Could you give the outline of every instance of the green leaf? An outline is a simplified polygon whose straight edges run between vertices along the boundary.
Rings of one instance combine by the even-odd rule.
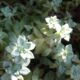
[[[7,45],[8,39],[8,35],[4,32],[0,31],[0,50],[3,50],[6,45]]]
[[[46,74],[44,78],[44,80],[55,80],[54,77],[54,73],[51,71],[47,73]]]
[[[79,80],[80,78],[80,65],[72,65],[71,70],[71,78],[75,80]]]
[[[11,80],[10,77],[10,75],[6,73],[1,77],[1,80]]]
[[[9,17],[9,18],[13,16],[13,14],[10,8],[7,6],[8,7],[1,8],[1,11],[5,17]]]
[[[46,65],[51,66],[49,65],[53,65],[53,62],[51,61],[47,58],[46,57],[42,57],[40,60],[40,63]]]
[[[58,11],[58,7],[59,8],[62,1],[63,0],[53,0],[52,3],[54,11]]]
[[[39,80],[39,75],[40,73],[38,68],[35,68],[32,75],[32,80]]]
[[[14,25],[13,30],[16,35],[19,35],[22,31],[24,28],[24,22],[20,21],[22,22],[16,21]]]
[[[59,68],[58,66],[58,71],[57,72],[59,73],[57,73],[59,76],[63,74],[65,71],[65,64],[64,63],[60,63]]]
[[[24,76],[24,80],[32,80],[32,72],[29,73],[31,74],[27,74],[29,75]]]

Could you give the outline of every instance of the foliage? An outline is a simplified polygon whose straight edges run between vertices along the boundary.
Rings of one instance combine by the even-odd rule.
[[[80,1],[78,0],[33,0],[4,0],[0,1],[0,80],[59,80],[79,80],[80,78],[80,59],[79,61],[80,56],[79,51],[75,50],[75,47],[73,43],[76,43],[76,41],[77,41],[76,48],[79,44],[79,41],[78,40],[75,39],[75,32],[76,28],[79,32],[80,30],[80,28],[78,27],[80,24],[76,22],[75,23],[74,16],[74,12],[73,12],[76,7],[80,5]],[[80,36],[78,31],[77,36]]]

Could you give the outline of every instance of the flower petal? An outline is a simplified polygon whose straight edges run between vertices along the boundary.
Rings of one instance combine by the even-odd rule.
[[[70,35],[67,35],[63,38],[67,41],[69,41],[70,37]]]
[[[72,27],[71,29],[67,23],[63,25],[61,31],[62,34],[68,34],[72,32]]]

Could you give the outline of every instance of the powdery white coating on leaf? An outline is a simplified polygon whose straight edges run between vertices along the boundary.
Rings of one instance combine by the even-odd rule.
[[[71,69],[71,78],[74,80],[80,80],[80,65],[73,65]]]
[[[11,53],[11,54],[13,57],[18,56],[19,56],[19,51],[16,46]]]
[[[30,73],[30,70],[26,67],[22,66],[22,68],[19,72],[21,73],[19,74],[26,75]]]
[[[56,59],[60,62],[64,62],[65,64],[70,65],[72,61],[73,55],[72,46],[70,44],[65,47],[61,44],[60,44],[55,48],[54,52],[55,50],[55,59]]]
[[[23,66],[28,66],[29,65],[31,60],[26,58],[27,59],[21,59],[21,57],[14,57],[13,59],[13,63],[14,62],[17,64],[21,64]]]
[[[29,58],[27,59],[34,59],[34,56],[32,52],[30,51],[25,50],[23,54],[22,52],[20,55],[23,59]]]
[[[29,42],[28,41],[27,46],[29,43],[30,47],[28,50],[33,50],[35,48],[35,44],[33,42]]]
[[[11,80],[10,75],[6,73],[5,74],[1,76],[1,80]]]

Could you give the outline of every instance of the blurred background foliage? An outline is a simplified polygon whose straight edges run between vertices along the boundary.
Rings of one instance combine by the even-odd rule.
[[[10,40],[8,39],[15,39],[14,36],[15,35],[17,36],[21,34],[25,34],[28,39],[31,40],[36,43],[36,47],[34,51],[35,59],[31,61],[31,64],[29,66],[32,72],[28,75],[23,77],[25,78],[25,80],[60,80],[71,80],[69,76],[67,75],[62,75],[59,77],[55,74],[57,74],[57,67],[58,67],[55,61],[55,59],[53,59],[53,50],[54,42],[52,41],[53,33],[56,31],[52,30],[49,30],[49,29],[46,24],[45,19],[46,17],[51,16],[57,15],[58,18],[61,19],[63,23],[68,22],[71,24],[69,25],[73,27],[73,32],[71,34],[71,38],[69,42],[67,42],[63,40],[62,41],[65,45],[71,43],[73,47],[73,52],[74,50],[75,54],[79,55],[79,59],[80,57],[80,42],[79,44],[80,38],[80,0],[0,0],[0,58],[1,56],[0,60],[5,59],[4,52],[4,50],[6,46]],[[76,26],[74,29],[74,25],[76,24]],[[4,58],[2,57],[3,55],[4,57]],[[0,74],[1,75],[4,73]]]

